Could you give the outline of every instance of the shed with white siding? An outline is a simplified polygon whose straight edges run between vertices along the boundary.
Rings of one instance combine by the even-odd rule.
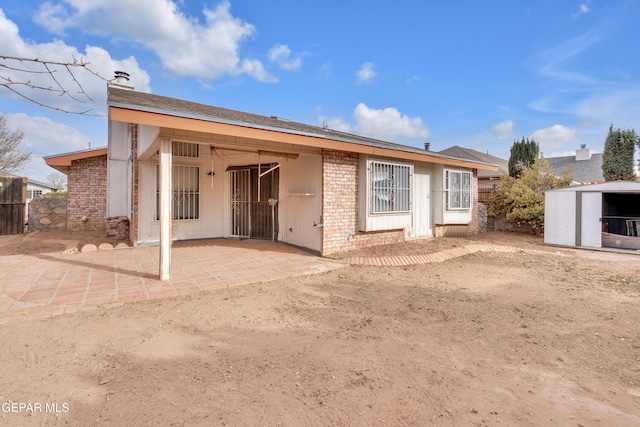
[[[638,237],[638,227],[640,223],[640,182],[612,181],[598,184],[578,186],[548,191],[545,194],[545,217],[544,240],[545,244],[575,247],[598,248],[640,249],[640,237]]]

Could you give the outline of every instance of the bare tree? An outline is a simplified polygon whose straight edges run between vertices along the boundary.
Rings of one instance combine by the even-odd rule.
[[[47,181],[51,186],[55,188],[59,191],[66,191],[67,187],[67,176],[58,172],[54,172],[47,175]]]
[[[10,128],[8,120],[4,114],[0,114],[0,171],[7,173],[14,173],[20,171],[29,160],[32,153],[28,151],[23,151],[21,145],[24,135],[22,130],[14,130]]]
[[[92,108],[74,110],[58,107],[52,104],[40,101],[32,94],[40,92],[50,92],[75,103],[86,104],[93,104],[94,100],[85,90],[80,80],[80,73],[87,73],[106,82],[110,80],[103,77],[89,67],[90,63],[85,62],[83,58],[78,59],[74,58],[69,62],[60,62],[43,60],[38,58],[24,58],[0,55],[0,86],[29,101],[43,107],[66,113],[93,116],[102,116],[102,114],[94,114]]]

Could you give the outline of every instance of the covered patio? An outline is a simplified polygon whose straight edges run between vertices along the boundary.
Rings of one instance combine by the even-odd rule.
[[[159,247],[141,247],[72,254],[46,253],[0,257],[0,275],[3,279],[2,293],[0,297],[0,323],[22,315],[48,317],[66,312],[108,304],[118,304],[135,301],[142,301],[259,282],[265,282],[295,276],[325,272],[342,267],[340,263],[318,257],[287,244],[261,240],[235,240],[214,239],[173,243],[172,251],[172,274],[170,280],[160,281],[158,275]]]

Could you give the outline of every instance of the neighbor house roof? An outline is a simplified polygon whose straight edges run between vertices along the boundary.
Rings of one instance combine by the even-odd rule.
[[[489,178],[500,177],[506,173],[508,173],[508,160],[503,159],[492,155],[475,150],[458,146],[457,145],[438,152],[453,157],[472,160],[497,165],[498,171],[480,170],[478,172],[478,178]]]
[[[308,146],[369,154],[473,168],[494,170],[498,167],[485,162],[461,159],[413,147],[342,132],[325,127],[314,126],[296,122],[274,116],[265,116],[197,103],[183,100],[118,88],[111,84],[108,89],[109,119],[116,121],[192,131],[266,140]]]
[[[581,183],[591,183],[604,181],[604,178],[602,170],[602,163],[603,153],[595,153],[590,154],[590,158],[583,160],[576,160],[576,155],[568,156],[544,158],[548,161],[551,168],[556,174],[560,174],[569,167],[573,168],[573,172],[571,173],[573,181]]]
[[[65,153],[43,157],[47,165],[65,174],[67,174],[72,161],[84,159],[98,156],[107,155],[107,147],[102,147],[100,148]]]
[[[42,188],[52,190],[57,190],[59,189],[55,187],[50,184],[37,181],[32,179],[28,179],[28,185]]]

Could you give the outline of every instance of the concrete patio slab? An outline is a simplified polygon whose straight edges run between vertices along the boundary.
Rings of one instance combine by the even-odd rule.
[[[216,239],[175,243],[172,248],[172,275],[170,280],[162,282],[158,278],[159,247],[143,247],[68,254],[49,253],[5,256],[0,257],[0,281],[2,285],[0,296],[0,323],[5,323],[15,318],[44,318],[75,311],[93,309],[105,304],[116,304],[182,295],[203,291],[329,271],[345,265],[338,262],[315,256],[299,249],[282,243],[257,240],[240,241]]]

